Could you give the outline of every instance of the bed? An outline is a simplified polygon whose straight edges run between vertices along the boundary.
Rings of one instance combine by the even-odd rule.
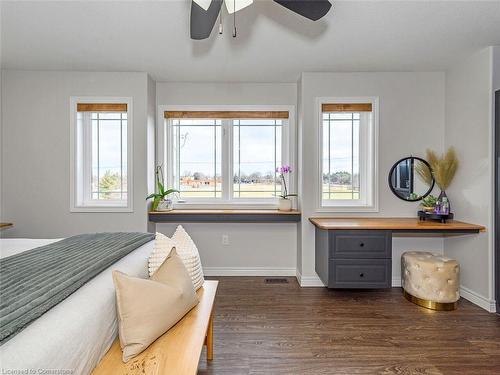
[[[48,311],[11,339],[0,346],[0,367],[3,373],[14,370],[34,370],[38,373],[65,374],[89,374],[108,350],[117,335],[117,320],[115,310],[115,293],[111,273],[114,269],[138,277],[148,277],[147,259],[153,249],[154,241],[150,241],[133,251],[91,280],[63,301]],[[60,239],[0,239],[0,257],[4,258],[37,247],[58,241]]]

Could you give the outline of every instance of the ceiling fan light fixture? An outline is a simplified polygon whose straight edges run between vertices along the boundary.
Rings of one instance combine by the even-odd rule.
[[[253,0],[225,0],[225,2],[226,8],[229,14],[233,14],[233,13],[245,8],[253,3]]]

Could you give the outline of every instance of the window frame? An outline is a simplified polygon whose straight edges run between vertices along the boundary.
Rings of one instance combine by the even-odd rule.
[[[282,128],[282,164],[289,164],[295,160],[294,148],[289,146],[295,144],[295,106],[286,105],[169,105],[159,105],[158,110],[158,128],[157,157],[158,163],[164,165],[166,187],[172,187],[174,182],[173,171],[170,167],[173,159],[173,131],[169,124],[169,120],[164,118],[164,111],[287,111],[289,115]],[[231,184],[232,178],[223,180],[222,198],[195,198],[183,199],[184,202],[175,202],[178,208],[203,208],[207,209],[228,208],[244,208],[248,209],[275,208],[278,204],[278,198],[232,198],[233,190]],[[232,168],[233,162],[233,134],[232,127],[225,127],[226,132],[222,132],[221,163],[222,176],[230,176],[229,172]],[[296,175],[292,178],[287,177],[288,191],[295,191],[296,185]],[[224,129],[224,118],[221,128]]]
[[[131,97],[105,97],[71,96],[70,99],[70,212],[133,212],[133,102]],[[126,205],[119,204],[120,201],[101,201],[93,200],[87,201],[81,197],[84,192],[88,191],[89,187],[84,185],[85,178],[83,176],[87,173],[79,168],[80,164],[88,164],[88,160],[80,162],[77,128],[78,124],[77,115],[77,105],[87,103],[108,104],[127,104],[127,196]],[[89,144],[83,145],[83,147],[88,148]],[[88,152],[83,151],[88,156]]]
[[[317,147],[317,151],[316,158],[317,162],[316,189],[316,212],[320,213],[359,212],[379,212],[379,157],[378,153],[379,143],[379,97],[318,97],[316,100],[315,121],[316,125]],[[330,200],[335,204],[324,205],[322,196],[323,160],[323,116],[322,105],[331,103],[339,104],[356,103],[372,103],[373,128],[371,136],[371,140],[364,140],[371,143],[371,155],[362,155],[361,150],[363,150],[360,143],[360,178],[363,169],[365,174],[372,170],[372,184],[370,188],[370,197],[366,203],[361,201],[357,204],[350,200]],[[371,164],[371,168],[367,168],[366,161]],[[366,184],[362,182],[365,186],[365,190],[367,190]],[[364,163],[361,159],[365,159]]]

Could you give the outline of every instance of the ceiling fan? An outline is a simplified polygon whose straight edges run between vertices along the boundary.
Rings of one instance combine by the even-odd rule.
[[[192,0],[191,8],[190,31],[191,38],[198,40],[205,39],[209,37],[215,24],[221,10],[223,1],[229,14],[233,14],[238,11],[252,4],[254,0]],[[328,13],[332,5],[328,0],[272,0],[276,3],[302,16],[314,21],[318,20]],[[233,37],[237,36],[235,27],[233,31]]]

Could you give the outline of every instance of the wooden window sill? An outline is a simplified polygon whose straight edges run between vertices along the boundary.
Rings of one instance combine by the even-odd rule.
[[[298,222],[301,220],[301,212],[297,210],[287,211],[280,211],[276,209],[173,209],[175,210],[164,212],[149,212],[149,221],[154,223],[171,222],[232,222],[247,223]]]

